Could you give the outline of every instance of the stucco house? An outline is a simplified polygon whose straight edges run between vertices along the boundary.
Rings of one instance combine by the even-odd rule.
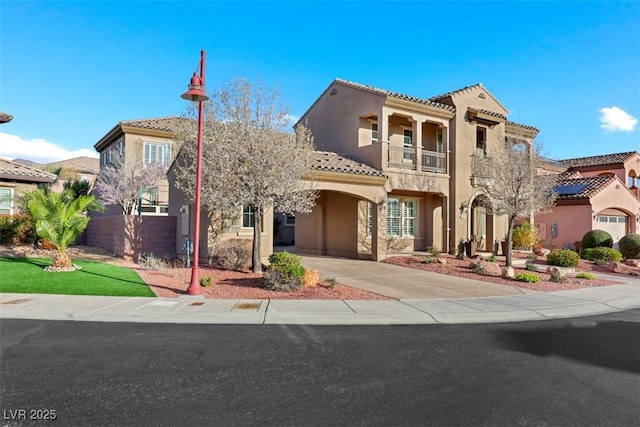
[[[175,116],[121,121],[117,124],[94,145],[95,150],[100,154],[100,168],[104,167],[110,163],[114,155],[124,155],[125,162],[132,162],[148,164],[153,162],[157,162],[169,167],[173,161],[176,151],[174,139],[174,133],[181,119]],[[157,187],[147,189],[143,193],[140,211],[142,215],[167,215],[169,198],[168,180],[164,179],[158,182]],[[120,207],[109,207],[107,214],[117,214]]]
[[[26,191],[35,190],[39,184],[50,184],[55,181],[56,177],[55,175],[41,170],[0,158],[0,214],[11,215],[17,213],[16,198]]]
[[[478,184],[485,178],[487,169],[491,167],[487,151],[502,138],[510,136],[531,142],[539,132],[535,127],[507,120],[508,111],[481,83],[426,99],[415,97],[336,78],[300,119],[313,133],[317,149],[359,164],[364,173],[345,172],[316,177],[315,184],[321,192],[312,214],[296,216],[295,247],[301,253],[380,260],[389,253],[422,250],[429,246],[452,252],[464,241],[473,238],[479,243],[479,249],[491,251],[507,232],[507,218],[491,215],[489,199],[480,191]]]
[[[612,235],[615,248],[618,242],[625,234],[637,233],[640,228],[640,152],[626,152],[561,160],[557,164],[565,167],[566,171],[560,175],[555,189],[558,194],[558,198],[553,209],[549,212],[535,216],[535,225],[544,247],[555,248],[569,247],[579,249],[581,239],[586,232],[595,229],[605,230]]]

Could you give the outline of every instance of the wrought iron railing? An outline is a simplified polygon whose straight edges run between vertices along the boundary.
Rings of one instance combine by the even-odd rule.
[[[416,151],[415,148],[403,147],[391,147],[390,145],[388,152],[388,166],[392,168],[415,169],[416,159],[415,155]]]
[[[432,151],[423,150],[421,158],[422,163],[421,166],[421,170],[424,172],[447,173],[446,162],[446,154]]]

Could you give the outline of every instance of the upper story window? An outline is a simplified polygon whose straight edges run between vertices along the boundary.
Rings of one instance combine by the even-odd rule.
[[[486,155],[486,128],[481,127],[477,127],[476,134],[476,153],[479,155]]]
[[[413,130],[409,129],[404,129],[404,137],[403,144],[405,148],[412,148],[413,144]]]
[[[4,214],[11,215],[13,214],[12,202],[13,196],[13,188],[0,187],[0,214]]]
[[[378,142],[378,126],[377,122],[372,122],[371,125],[371,138],[372,142]]]
[[[444,152],[443,139],[443,130],[442,128],[438,128],[436,132],[436,150],[439,154]]]
[[[144,165],[146,166],[153,163],[158,163],[165,166],[169,166],[172,160],[172,144],[168,143],[164,143],[144,141]]]
[[[112,153],[111,146],[101,153],[102,161],[102,165],[105,166],[109,165],[112,161]]]

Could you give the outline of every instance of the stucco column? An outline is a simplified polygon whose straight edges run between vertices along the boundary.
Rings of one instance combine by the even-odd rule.
[[[373,223],[372,232],[372,261],[382,261],[386,255],[387,246],[386,242],[387,238],[387,199],[385,194],[383,201],[382,199],[379,203],[373,205],[372,214],[372,225]]]
[[[442,239],[442,252],[450,252],[452,248],[450,242],[449,212],[449,198],[443,195],[440,197],[441,203],[441,208],[443,232]]]
[[[381,141],[389,141],[389,118],[390,114],[388,110],[383,107],[379,115],[378,126]]]
[[[422,136],[422,120],[414,120],[412,125],[412,129],[414,138],[413,144],[415,151],[415,163],[416,171],[421,171],[422,161],[422,157],[421,153],[423,145]]]

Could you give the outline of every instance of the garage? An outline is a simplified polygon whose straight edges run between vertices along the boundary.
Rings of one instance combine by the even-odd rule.
[[[613,238],[614,248],[618,249],[618,242],[627,232],[627,224],[628,216],[619,214],[614,215],[602,214],[598,216],[597,222],[598,220],[597,228],[605,231],[609,233]]]

